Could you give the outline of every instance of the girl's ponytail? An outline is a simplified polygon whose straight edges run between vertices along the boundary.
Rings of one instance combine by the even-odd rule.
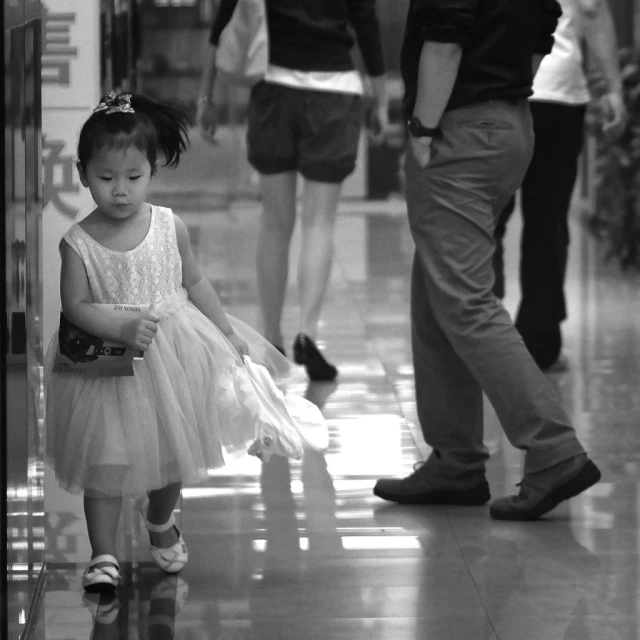
[[[180,105],[156,101],[139,94],[131,94],[131,105],[135,112],[146,115],[152,123],[157,135],[158,150],[165,158],[165,165],[176,167],[179,163],[181,154],[186,151],[188,144],[188,129],[191,122],[188,110]]]
[[[119,148],[124,149],[132,145],[145,153],[154,173],[160,155],[164,156],[164,166],[177,166],[181,156],[187,149],[190,118],[187,109],[179,105],[157,101],[142,95],[125,93],[119,94],[111,91],[102,98],[100,103],[81,129],[78,146],[78,159],[82,166],[86,167],[94,152],[104,147]]]

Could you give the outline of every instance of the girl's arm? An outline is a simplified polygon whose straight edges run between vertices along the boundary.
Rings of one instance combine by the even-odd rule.
[[[92,299],[89,282],[84,265],[81,259],[66,241],[62,240],[60,244],[60,250],[62,263],[60,287],[62,310],[67,320],[78,327],[104,340],[122,342],[136,349],[146,350],[151,343],[157,329],[157,322],[154,316],[144,316],[131,320],[121,320],[113,318],[92,306]]]
[[[235,334],[229,321],[216,292],[202,272],[193,255],[187,228],[183,221],[178,217],[174,215],[178,246],[182,261],[183,285],[187,291],[189,298],[197,308],[219,328],[228,338]]]

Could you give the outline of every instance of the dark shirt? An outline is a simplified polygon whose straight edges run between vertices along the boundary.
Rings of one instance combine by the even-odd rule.
[[[548,54],[553,46],[553,36],[561,10],[557,0],[411,0],[406,25],[401,57],[401,67],[405,88],[403,107],[405,117],[411,117],[415,105],[420,54],[425,41],[460,44],[463,50],[458,73],[446,110],[492,99],[516,99],[531,96],[533,83],[532,60],[534,53]]]
[[[376,0],[266,0],[269,35],[270,62],[275,65],[302,71],[347,71],[355,69],[350,51],[354,43],[351,27],[359,46],[367,73],[373,77],[382,75],[384,71],[379,25],[376,13]],[[238,0],[221,0],[220,7],[212,28],[210,43],[217,45],[222,31],[229,21]]]

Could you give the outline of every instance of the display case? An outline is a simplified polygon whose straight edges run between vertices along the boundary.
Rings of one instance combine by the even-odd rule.
[[[141,86],[146,93],[159,99],[180,102],[192,106],[197,96],[203,62],[213,18],[219,5],[219,0],[142,0],[140,10],[143,41],[140,64]]]
[[[101,85],[103,93],[111,89],[118,91],[132,91],[138,88],[138,61],[140,54],[141,41],[140,18],[140,9],[138,0],[100,0],[100,55]]]

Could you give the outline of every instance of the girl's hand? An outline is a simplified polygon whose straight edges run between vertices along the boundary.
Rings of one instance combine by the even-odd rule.
[[[247,343],[239,336],[234,332],[226,336],[237,351],[241,358],[249,354],[249,348]]]
[[[145,352],[151,344],[157,332],[157,325],[160,319],[157,315],[150,313],[124,323],[121,330],[121,340],[128,346]]]

